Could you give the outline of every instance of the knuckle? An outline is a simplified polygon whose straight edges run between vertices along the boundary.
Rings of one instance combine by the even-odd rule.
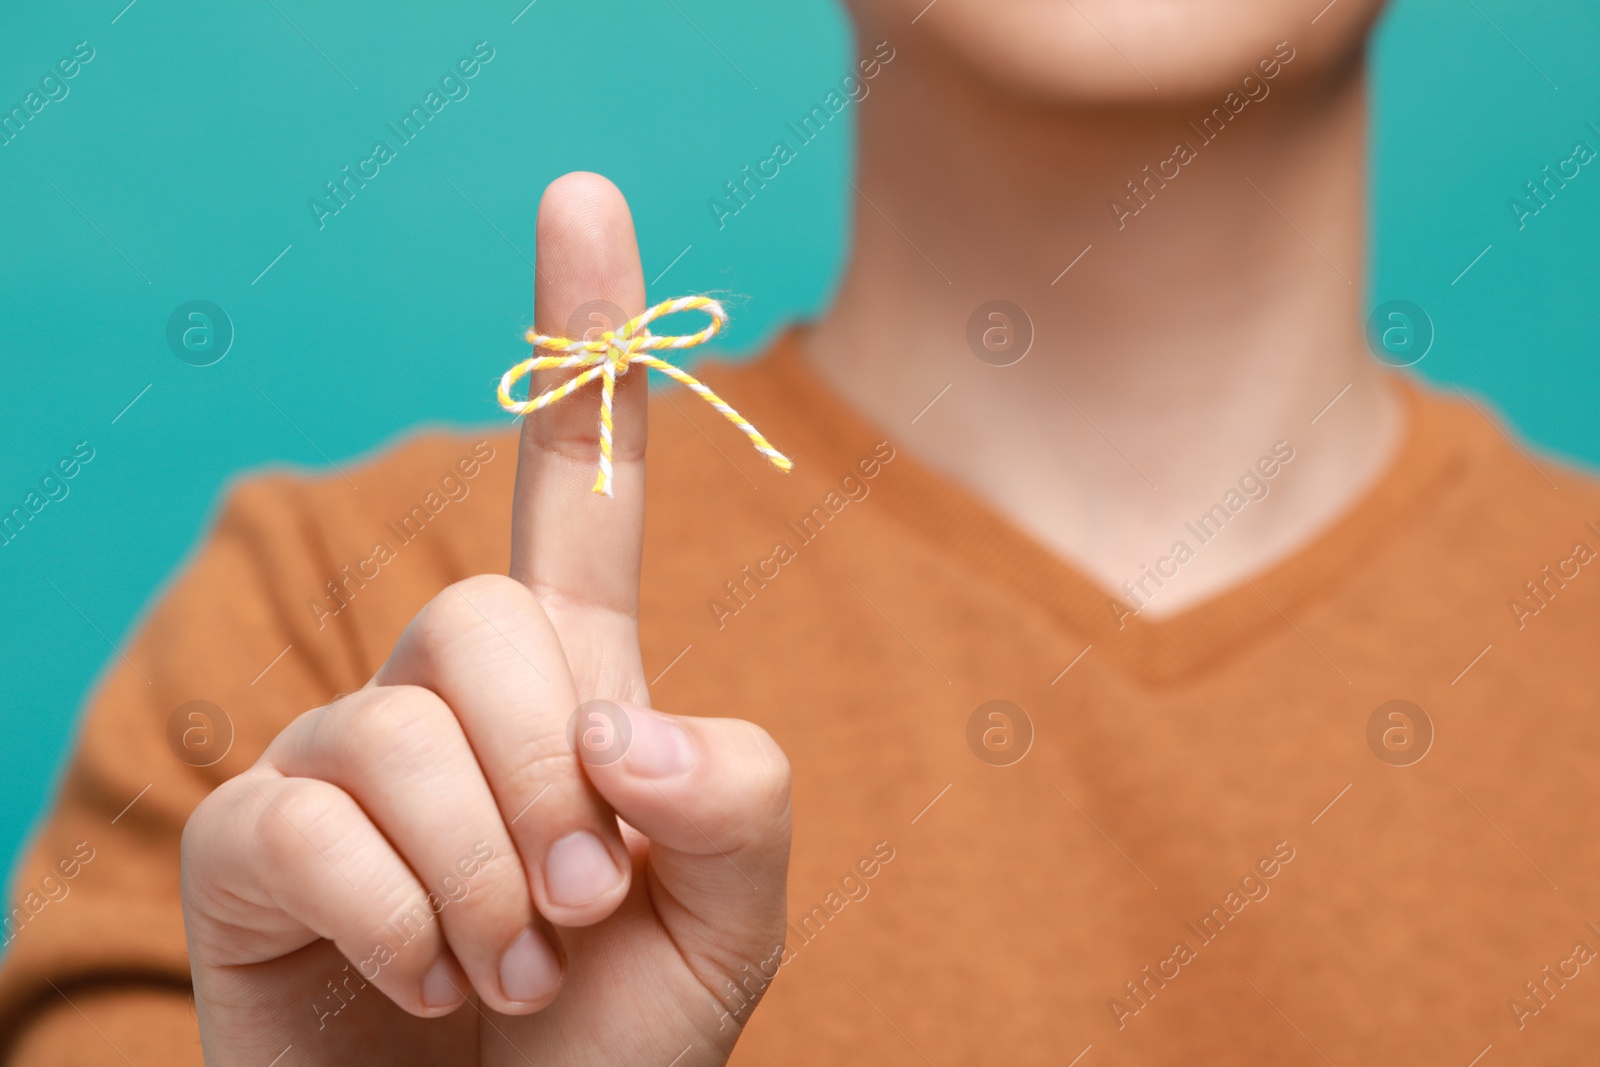
[[[423,610],[422,616],[432,622],[439,636],[449,637],[486,628],[490,622],[512,617],[524,611],[531,600],[531,595],[525,586],[506,575],[480,574],[455,582],[441,591]]]
[[[595,443],[592,424],[587,421],[579,425],[555,419],[543,420],[530,419],[519,443],[519,461],[523,463],[536,463],[553,458],[578,465],[589,466],[594,464],[598,455],[598,447]]]
[[[337,813],[336,797],[340,795],[334,787],[309,779],[286,779],[277,784],[258,789],[260,793],[256,807],[251,839],[267,869],[284,870],[297,865],[307,848],[314,848],[328,856],[334,851],[336,833],[332,825]]]
[[[507,575],[490,573],[485,573],[462,579],[446,589],[445,594],[456,593],[458,601],[462,597],[475,604],[511,605],[520,606],[528,600],[529,594],[525,586]]]
[[[731,748],[731,765],[723,771],[726,791],[722,802],[712,806],[707,815],[705,833],[722,848],[731,851],[759,844],[770,844],[776,835],[787,835],[790,821],[792,770],[786,755],[774,739],[761,727],[746,722],[739,724],[737,741]]]
[[[464,644],[473,645],[523,628],[521,624],[537,607],[531,592],[519,582],[505,575],[481,574],[454,583],[439,592],[413,619],[401,642],[407,653],[427,669],[439,669],[449,660],[454,650]]]
[[[255,774],[246,774],[226,781],[202,800],[185,821],[180,840],[180,893],[185,915],[226,913],[233,894],[233,883],[237,876],[242,842],[246,850],[254,845],[253,836],[241,838],[240,829],[251,834],[250,797]]]
[[[356,766],[371,766],[375,755],[417,746],[432,747],[436,745],[451,713],[440,698],[429,690],[415,686],[386,686],[369,691],[360,699],[347,701],[325,721],[323,733],[328,743]]]
[[[725,851],[740,851],[758,845],[764,847],[771,844],[773,840],[787,838],[790,819],[789,797],[786,793],[759,797],[723,810],[713,820],[705,833]]]
[[[480,937],[492,932],[491,939],[508,942],[515,932],[531,922],[534,911],[527,876],[514,848],[498,851],[469,874],[450,869],[430,887],[430,891],[441,903],[441,909],[447,904],[462,925],[477,931]]]
[[[524,744],[517,770],[518,786],[531,789],[535,792],[548,785],[558,789],[565,783],[573,783],[579,779],[578,757],[564,735],[558,732],[546,732],[531,738]],[[555,806],[546,804],[547,809]]]
[[[243,775],[224,782],[202,799],[186,819],[180,838],[180,855],[186,865],[197,859],[202,860],[211,852],[214,842],[229,829],[239,808],[240,793],[249,777]]]
[[[744,723],[746,730],[744,763],[746,770],[744,785],[750,803],[770,815],[787,810],[792,786],[792,768],[786,754],[774,738],[764,728],[752,723]]]

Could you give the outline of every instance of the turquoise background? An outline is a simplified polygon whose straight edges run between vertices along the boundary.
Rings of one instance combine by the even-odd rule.
[[[836,83],[850,62],[846,23],[828,0],[767,4],[728,0],[552,0],[461,3],[143,0],[72,1],[0,9],[0,111],[9,111],[81,39],[97,54],[0,155],[0,333],[0,511],[10,510],[77,441],[89,440],[96,457],[0,554],[6,741],[0,748],[0,855],[12,857],[50,798],[86,691],[206,525],[229,478],[266,464],[321,466],[371,452],[420,424],[500,422],[490,386],[515,357],[531,312],[534,209],[539,190],[560,172],[602,170],[631,198],[648,279],[678,260],[652,295],[713,290],[734,294],[730,347],[747,351],[825,298],[841,261],[849,128],[835,123],[720,232],[706,201]],[[1520,233],[1507,201],[1582,138],[1599,147],[1600,7],[1575,1],[1529,6],[1509,0],[1401,0],[1376,41],[1375,261],[1369,304],[1406,297],[1430,311],[1438,336],[1419,373],[1479,393],[1545,452],[1600,462],[1594,333],[1595,247],[1600,235],[1600,167],[1589,166]],[[347,163],[353,165],[454,63],[485,39],[496,57],[320,232],[306,202]],[[192,298],[221,304],[238,332],[230,354],[203,369],[176,359],[164,339],[169,314]]]

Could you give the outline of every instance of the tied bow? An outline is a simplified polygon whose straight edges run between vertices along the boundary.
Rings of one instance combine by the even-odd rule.
[[[539,351],[562,354],[537,355],[515,365],[503,375],[498,390],[498,401],[505,410],[521,415],[549,407],[598,378],[602,381],[599,470],[592,491],[612,497],[613,404],[616,382],[635,362],[660,371],[692,390],[746,434],[756,449],[779,471],[790,472],[794,463],[771,446],[758,430],[703,383],[685,371],[651,354],[655,350],[690,348],[701,344],[718,334],[728,318],[719,301],[692,295],[662,302],[594,340],[572,339],[528,331],[525,339]],[[713,321],[696,334],[677,336],[651,334],[646,327],[653,319],[680,311],[704,309]],[[568,380],[526,401],[517,401],[510,395],[513,384],[535,370],[585,368]]]

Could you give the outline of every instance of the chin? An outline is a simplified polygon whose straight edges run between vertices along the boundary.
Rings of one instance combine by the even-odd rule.
[[[852,0],[850,5],[864,39],[885,39],[910,50],[922,43],[981,78],[1038,103],[1101,105],[1174,103],[1228,91],[1277,52],[1292,49],[1297,59],[1285,74],[1298,83],[1350,66],[1361,54],[1367,34],[1383,8],[1383,0],[1338,0],[1324,11],[1317,0],[937,0]]]

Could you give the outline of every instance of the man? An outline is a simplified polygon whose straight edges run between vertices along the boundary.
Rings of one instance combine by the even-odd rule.
[[[861,117],[857,213],[848,270],[829,310],[749,367],[709,366],[704,377],[797,463],[791,477],[769,471],[713,411],[629,373],[618,386],[614,499],[590,493],[597,453],[595,389],[526,418],[519,437],[419,438],[342,480],[259,479],[236,492],[209,543],[128,651],[150,680],[118,669],[98,694],[60,807],[22,872],[1,1001],[16,1063],[563,1063],[1362,1063],[1579,1062],[1600,1036],[1588,971],[1600,943],[1592,685],[1600,492],[1575,473],[1529,462],[1470,407],[1424,393],[1372,360],[1362,332],[1366,36],[1381,4],[1349,0],[1317,12],[1293,0],[1196,3],[888,0],[855,8],[863,59],[883,63]],[[602,177],[570,174],[546,190],[539,221],[538,328],[561,335],[605,305],[636,314],[648,304],[625,202]]]

